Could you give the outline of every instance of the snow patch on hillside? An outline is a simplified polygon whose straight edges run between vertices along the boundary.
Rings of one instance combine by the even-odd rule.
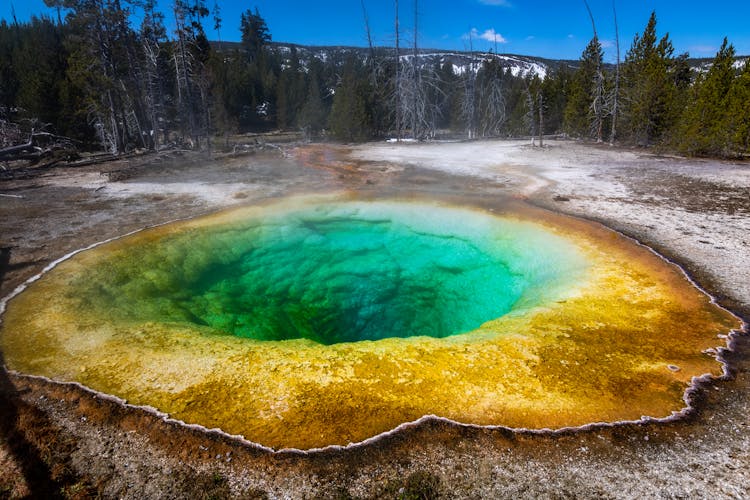
[[[513,76],[519,76],[523,77],[536,76],[544,80],[551,69],[544,63],[530,57],[488,53],[471,53],[451,51],[425,51],[417,53],[418,64],[422,66],[449,65],[455,75],[463,75],[469,72],[477,73],[481,68],[484,62],[494,60],[498,62],[503,69],[510,71]],[[345,47],[296,47],[296,52],[300,60],[300,66],[303,71],[307,70],[308,61],[314,57],[325,63],[332,59],[340,59],[340,56],[347,54],[354,54],[364,59],[369,57],[369,49]],[[412,62],[415,56],[411,51],[403,50],[399,58],[403,63]],[[292,46],[278,45],[277,50],[286,57],[292,53]]]

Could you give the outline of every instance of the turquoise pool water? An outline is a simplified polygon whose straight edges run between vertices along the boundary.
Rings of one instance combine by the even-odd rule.
[[[536,225],[498,217],[475,210],[407,202],[338,202],[305,206],[213,226],[186,229],[114,255],[84,273],[70,290],[81,307],[96,309],[121,320],[193,323],[211,332],[272,341],[304,338],[323,344],[419,336],[445,337],[474,330],[484,323],[519,309],[532,307],[550,299],[581,276],[586,265],[573,244]]]

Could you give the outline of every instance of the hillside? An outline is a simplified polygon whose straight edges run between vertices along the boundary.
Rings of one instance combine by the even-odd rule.
[[[451,64],[455,75],[463,74],[472,69],[476,72],[481,66],[481,62],[490,59],[497,59],[503,68],[509,69],[514,76],[536,75],[543,78],[552,70],[564,65],[575,69],[578,65],[578,61],[572,60],[555,60],[538,57],[509,54],[496,54],[489,52],[474,52],[452,51],[436,49],[419,49],[419,57],[424,60],[424,66]],[[332,46],[307,46],[278,42],[270,44],[279,52],[283,54],[288,54],[295,50],[303,64],[314,57],[324,62],[329,61],[344,60],[348,55],[353,54],[363,59],[367,58],[371,49],[364,47]],[[223,52],[242,51],[242,45],[238,42],[211,42],[214,49]],[[380,54],[392,54],[395,49],[388,47],[378,47],[374,50]],[[413,57],[410,49],[403,49],[401,59],[407,59]]]
[[[471,67],[476,72],[481,66],[482,61],[494,59],[498,60],[503,68],[509,69],[514,76],[524,76],[534,75],[544,78],[549,72],[563,66],[576,70],[580,64],[580,60],[550,59],[533,56],[510,54],[495,54],[491,52],[479,52],[453,51],[437,49],[419,49],[419,57],[423,59],[425,66],[451,64],[455,75],[465,74]],[[349,54],[354,54],[363,59],[367,58],[371,50],[366,47],[336,46],[309,46],[280,42],[272,42],[271,44],[280,54],[288,54],[295,50],[303,64],[314,57],[322,61],[343,61]],[[688,63],[695,72],[706,72],[711,66],[714,58],[689,58]],[[238,42],[223,42],[213,41],[211,47],[222,52],[243,51],[242,44]],[[750,56],[737,56],[734,66],[738,70],[743,66]],[[378,47],[374,49],[380,54],[394,53],[393,47]],[[403,48],[401,59],[410,59],[412,55],[411,49]],[[614,69],[614,64],[604,64],[606,69]]]

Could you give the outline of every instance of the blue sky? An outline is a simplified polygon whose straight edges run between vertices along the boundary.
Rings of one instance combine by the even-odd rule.
[[[592,35],[591,25],[582,0],[557,1],[487,0],[419,0],[419,44],[423,47],[447,49],[468,49],[468,33],[473,33],[474,49],[489,50],[497,43],[499,52],[557,58],[577,59]],[[750,55],[750,0],[739,0],[711,3],[700,0],[617,0],[623,56],[636,32],[642,32],[652,10],[657,12],[659,34],[669,33],[677,52],[687,52],[696,57],[709,57],[715,54],[725,35],[734,44],[739,54]],[[239,36],[239,19],[242,11],[256,6],[267,22],[274,40],[304,44],[331,45],[366,45],[366,40],[360,0],[243,0],[219,0],[224,21],[220,37],[225,40],[237,40]],[[393,2],[389,0],[365,0],[375,41],[379,45],[392,45],[394,41],[393,16]],[[614,29],[611,0],[590,0],[600,37],[603,41],[607,60],[614,60]],[[19,20],[28,19],[32,14],[53,13],[41,0],[0,0],[0,18],[11,20],[11,3]],[[411,41],[413,34],[414,0],[400,0],[402,37]],[[169,23],[171,0],[160,0]],[[205,0],[210,9],[215,0]],[[207,29],[210,38],[215,39],[216,35]],[[212,21],[206,20],[206,26],[213,26]]]

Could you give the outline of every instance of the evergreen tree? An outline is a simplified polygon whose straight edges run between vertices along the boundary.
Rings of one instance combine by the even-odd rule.
[[[733,67],[735,51],[725,38],[723,43],[707,73],[696,81],[692,100],[685,111],[681,136],[681,149],[689,154],[701,156],[728,156],[731,152],[732,139],[733,111],[730,105],[731,97],[730,93],[732,89],[735,77],[735,71]]]
[[[327,117],[327,112],[321,94],[318,72],[315,64],[311,66],[307,97],[299,115],[298,123],[306,138],[315,138],[319,136],[325,126]]]
[[[393,127],[394,110],[390,107],[395,93],[395,81],[394,74],[396,65],[394,61],[390,58],[385,50],[371,47],[370,54],[366,62],[366,69],[369,75],[368,79],[369,87],[372,93],[369,99],[372,104],[371,110],[372,116],[373,133],[378,136],[385,136]]]
[[[231,95],[234,90],[231,85],[232,79],[232,63],[223,54],[212,51],[209,60],[209,73],[211,80],[210,90],[211,96],[211,113],[212,123],[215,132],[224,135],[224,146],[229,147],[229,135],[239,128],[237,106],[231,102],[236,96]]]
[[[414,52],[410,61],[395,62],[394,51],[370,46],[366,60],[340,52],[330,54],[325,63],[315,58],[305,60],[297,50],[273,50],[269,29],[257,9],[245,11],[241,18],[242,48],[230,52],[223,43],[213,52],[203,31],[202,20],[210,14],[205,0],[173,0],[176,30],[168,34],[156,0],[45,0],[47,4],[67,13],[66,20],[34,19],[26,23],[0,21],[0,118],[17,137],[21,130],[16,122],[23,122],[26,131],[52,124],[55,131],[93,145],[94,141],[117,153],[137,147],[155,148],[172,139],[177,131],[200,147],[217,131],[227,135],[234,130],[302,129],[307,137],[319,136],[327,126],[334,137],[349,141],[384,135],[396,128],[400,136],[407,132],[419,139],[432,138],[440,127],[468,133],[469,137],[558,133],[563,130],[577,137],[600,138],[607,132],[614,111],[602,82],[615,82],[602,69],[602,47],[595,35],[582,54],[580,66],[574,73],[564,67],[551,71],[545,79],[517,77],[497,59],[472,54],[471,70],[456,74],[451,60],[429,65]],[[642,35],[636,35],[622,67],[618,108],[617,139],[643,145],[669,145],[694,155],[746,155],[750,146],[750,67],[736,73],[733,48],[726,41],[709,71],[694,80],[686,54],[675,58],[668,36],[657,39],[656,17],[653,13]],[[213,0],[214,27],[220,29],[218,2]],[[136,30],[130,25],[134,19],[142,20]]]
[[[271,36],[266,23],[256,7],[254,11],[249,9],[245,12],[241,14],[240,22],[241,38],[244,50],[249,61],[255,61],[262,52],[264,48],[271,40]]]
[[[298,115],[309,94],[306,95],[306,83],[305,73],[301,65],[296,47],[292,47],[285,68],[281,71],[276,88],[277,100],[277,124],[280,129],[289,129],[293,127],[297,124]]]
[[[281,65],[276,56],[268,47],[271,37],[264,19],[260,15],[257,7],[254,11],[248,10],[241,15],[241,23],[242,45],[247,66],[247,79],[245,84],[250,87],[249,91],[250,99],[240,121],[242,128],[250,130],[265,130],[276,124],[277,118],[277,88],[279,76],[281,72]]]
[[[531,108],[532,103],[532,99],[529,93],[529,81],[520,77],[514,77],[509,68],[505,73],[504,77],[508,83],[507,86],[506,101],[508,109],[512,110],[505,127],[505,134],[512,136],[527,136],[531,125],[530,118],[533,111]]]
[[[350,142],[367,140],[372,137],[374,130],[372,125],[371,104],[367,99],[372,93],[360,63],[353,57],[348,60],[344,69],[340,84],[336,88],[331,112],[329,118],[329,128],[336,139]]]
[[[656,14],[652,13],[643,35],[636,34],[624,62],[622,80],[622,120],[620,124],[621,136],[629,141],[642,146],[647,146],[668,140],[679,115],[679,105],[677,80],[682,77],[679,62],[673,58],[673,47],[667,34],[657,42],[656,25]]]
[[[68,30],[65,47],[68,52],[67,75],[73,88],[80,88],[85,109],[78,112],[86,113],[102,147],[116,154],[144,144],[142,121],[142,111],[138,77],[135,71],[132,55],[134,39],[129,25],[128,11],[122,8],[119,0],[70,0],[65,4],[69,11],[67,18]]]
[[[750,58],[745,63],[743,70],[734,80],[730,92],[728,110],[730,118],[729,122],[730,140],[731,146],[735,152],[747,155],[750,151]]]
[[[564,115],[567,103],[567,97],[572,77],[569,69],[567,65],[562,65],[557,69],[549,73],[542,82],[542,91],[545,117],[544,122],[544,134],[557,134],[563,132],[563,125]]]
[[[18,71],[14,64],[14,59],[18,43],[17,28],[10,25],[3,19],[0,23],[0,120],[8,120],[12,119],[13,110],[16,106],[17,96],[20,84],[18,80]]]
[[[596,98],[599,93],[597,87],[601,84],[599,72],[603,62],[603,51],[599,39],[595,36],[589,43],[581,56],[580,65],[571,82],[566,106],[564,114],[565,131],[574,137],[589,138],[599,136],[602,117],[602,102],[597,102]]]
[[[19,117],[39,121],[38,128],[46,124],[56,124],[61,121],[59,96],[61,83],[60,75],[65,73],[65,52],[63,47],[61,29],[48,17],[39,18],[33,17],[27,26],[17,26],[15,30],[18,37],[16,47],[11,59],[17,78],[16,105],[19,109]]]

